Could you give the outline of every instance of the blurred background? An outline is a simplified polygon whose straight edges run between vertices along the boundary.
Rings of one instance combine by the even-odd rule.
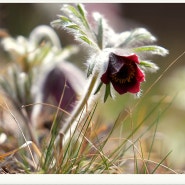
[[[89,13],[89,20],[91,20],[91,12],[97,11],[104,15],[108,22],[115,31],[119,33],[120,32],[133,29],[139,27],[143,27],[149,30],[154,36],[158,38],[157,44],[164,47],[169,50],[169,55],[166,57],[153,57],[152,60],[156,62],[161,69],[156,73],[150,74],[146,73],[146,82],[142,86],[143,93],[147,90],[150,85],[163,73],[167,66],[185,51],[185,4],[165,3],[121,3],[123,4],[102,3],[94,4],[88,3],[84,5]],[[159,101],[161,97],[166,96],[166,103],[169,103],[171,99],[175,96],[175,99],[169,109],[160,118],[158,126],[158,131],[164,136],[163,141],[167,152],[172,150],[172,153],[169,157],[172,168],[185,170],[185,89],[185,55],[165,73],[158,83],[153,87],[149,94],[142,99],[143,103],[141,105],[143,110],[147,111],[147,108]],[[14,37],[21,35],[28,37],[32,29],[39,25],[50,25],[50,22],[56,19],[56,15],[61,14],[60,8],[63,4],[39,3],[15,3],[0,3],[0,28],[5,29]],[[135,102],[132,95],[125,95],[124,97],[119,96],[113,101],[109,101],[104,105],[102,105],[105,111],[102,113],[109,122],[115,120],[120,111],[122,111],[124,107],[128,107]],[[85,69],[84,62],[87,56],[83,50],[82,50],[78,57],[71,58],[72,62],[83,70]],[[60,29],[56,31],[60,37],[63,46],[74,43],[76,42],[65,32]],[[3,65],[3,61],[1,60],[1,64]]]

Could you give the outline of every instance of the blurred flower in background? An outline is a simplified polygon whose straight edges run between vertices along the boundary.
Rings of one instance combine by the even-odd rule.
[[[48,26],[42,25],[35,28],[30,34],[29,38],[25,38],[24,36],[19,36],[15,38],[8,36],[2,39],[1,43],[4,50],[8,53],[10,57],[9,59],[11,63],[8,67],[0,82],[1,88],[4,92],[4,95],[14,102],[14,106],[19,110],[22,105],[27,105],[32,104],[33,110],[31,111],[32,108],[26,106],[27,114],[31,116],[33,124],[37,124],[40,112],[46,107],[41,104],[44,103],[50,103],[53,105],[58,106],[63,92],[63,95],[60,108],[70,113],[76,101],[83,91],[85,84],[85,79],[83,73],[71,63],[67,62],[65,59],[78,51],[77,46],[70,46],[62,48],[58,37],[54,30]],[[34,105],[34,103],[39,103],[40,105]]]

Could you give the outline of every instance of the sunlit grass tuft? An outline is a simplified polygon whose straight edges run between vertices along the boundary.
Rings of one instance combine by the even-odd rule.
[[[165,106],[162,106],[166,97],[162,97],[161,100],[151,107],[149,111],[146,111],[142,118],[137,119],[138,113],[142,111],[142,107],[146,110],[143,104],[139,106],[139,111],[136,106],[132,112],[127,111],[125,116],[125,108],[121,112],[112,125],[103,123],[101,119],[97,119],[100,117],[99,112],[96,112],[98,104],[96,102],[92,109],[92,110],[86,113],[85,117],[79,119],[75,131],[67,142],[63,145],[62,140],[62,136],[59,132],[59,128],[62,118],[62,110],[59,114],[56,110],[56,114],[53,120],[51,130],[48,135],[45,135],[42,142],[38,147],[33,142],[29,141],[29,145],[32,143],[34,147],[30,148],[32,154],[32,158],[28,152],[21,152],[17,151],[12,153],[19,165],[25,173],[47,173],[54,174],[62,173],[71,174],[96,173],[100,174],[104,173],[108,174],[117,173],[163,173],[177,173],[168,166],[168,155],[170,155],[171,151],[162,154],[159,148],[158,151],[153,151],[153,148],[157,139],[156,138],[158,134],[157,128],[161,118],[171,105],[171,102]],[[126,125],[130,125],[130,128],[124,129]],[[149,147],[147,142],[149,137],[150,138]],[[25,147],[20,150],[24,150],[29,146]],[[20,173],[20,169],[19,171],[16,173]]]

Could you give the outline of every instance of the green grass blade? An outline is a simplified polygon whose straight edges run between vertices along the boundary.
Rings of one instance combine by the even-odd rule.
[[[160,102],[155,106],[149,114],[147,114],[147,115],[141,122],[132,132],[127,138],[127,139],[122,142],[119,147],[116,148],[109,157],[110,157],[110,158],[121,150],[122,150],[122,148],[133,134],[137,131],[144,122],[144,120],[146,120],[151,113],[158,108],[164,99],[166,97],[162,98]],[[148,127],[143,133],[139,135],[137,139],[134,139],[136,140],[132,143],[134,144],[144,135],[155,125],[158,120],[158,118],[156,118]],[[165,107],[165,108],[161,113],[160,115],[162,115],[168,110],[172,103],[175,98]],[[128,146],[126,149],[125,147],[124,153],[132,147],[132,145]],[[117,160],[117,159],[115,156],[113,162]]]
[[[159,119],[160,115],[159,114],[157,121],[156,119],[156,124],[154,132],[152,139],[152,143],[151,143],[148,156],[148,161],[150,158],[150,154],[151,154],[154,143],[156,134],[159,121]]]
[[[151,173],[154,174],[155,172],[158,168],[163,162],[164,161],[165,161],[168,156],[173,152],[171,150],[161,161],[154,169]]]
[[[50,166],[51,162],[52,164],[53,159],[53,155],[54,143],[58,134],[59,129],[59,125],[60,121],[56,119],[53,122],[53,126],[51,132],[51,138],[48,146],[46,150],[46,155],[44,160],[43,169],[45,171],[47,171]]]
[[[93,112],[90,112],[85,121],[82,127],[82,128],[79,133],[77,138],[75,138],[75,141],[74,146],[78,144],[78,140],[79,141],[81,136],[83,135],[83,138],[84,138],[85,133],[87,133],[87,131],[92,120],[94,114],[97,107],[97,103],[96,103],[92,111]],[[66,171],[70,171],[70,169],[72,169],[75,164],[77,160],[78,155],[80,151],[83,141],[83,139],[82,140],[78,147],[76,153],[75,151],[75,155],[71,156],[68,157],[72,158],[71,157],[75,160],[72,162],[71,163],[71,164]],[[84,135],[83,133],[82,135],[82,133],[84,129],[85,129]],[[86,130],[85,128],[86,125]]]

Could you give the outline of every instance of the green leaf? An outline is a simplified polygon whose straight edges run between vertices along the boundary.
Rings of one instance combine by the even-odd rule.
[[[91,75],[93,70],[95,66],[96,61],[95,61],[89,65],[87,73],[87,78]]]
[[[94,95],[98,93],[101,88],[103,84],[101,81],[97,88],[94,94]]]
[[[147,61],[140,61],[140,64],[139,65],[146,67],[151,67],[152,68],[154,64],[154,63]]]
[[[68,23],[72,23],[72,21],[68,18],[65,16],[59,15],[59,19],[64,22]]]
[[[139,66],[140,64],[141,68],[142,66],[145,71],[147,67],[149,69],[147,70],[151,70],[149,71],[154,72],[158,70],[159,68],[155,63],[148,61],[140,61]]]
[[[51,23],[52,25],[61,24],[61,26],[66,27],[64,28],[72,29],[78,32],[75,33],[79,34],[79,33],[86,36],[86,33],[83,31],[82,30],[79,26],[66,17],[64,16],[59,16],[59,19],[54,21]]]
[[[75,24],[72,24],[67,26],[69,28],[71,28],[76,30],[80,30],[79,26]]]
[[[75,24],[70,24],[72,25],[68,25],[65,27],[76,30],[77,31],[81,34],[86,36],[85,32],[82,31],[79,26]]]
[[[112,97],[110,89],[110,83],[106,85],[106,88],[104,98],[104,103],[105,103],[109,95],[110,96]]]
[[[82,5],[80,4],[77,5],[77,7],[79,12],[82,16],[84,19],[86,15],[85,12],[85,11]]]
[[[51,22],[51,26],[60,26],[65,27],[70,24],[72,23],[72,21],[66,17],[61,15],[57,16],[60,18]]]
[[[122,44],[120,44],[122,47],[125,46],[136,43],[145,42],[152,42],[156,40],[156,39],[149,31],[144,28],[138,28],[130,32],[130,34],[128,34],[128,36],[123,40]],[[125,32],[121,33],[124,34],[124,33]]]
[[[80,19],[82,19],[82,17],[80,13],[76,10],[77,9],[70,5],[65,6],[77,17]]]
[[[77,40],[85,43],[91,46],[91,47],[93,46],[96,50],[99,49],[97,41],[95,39],[95,34],[91,29],[86,18],[86,12],[83,6],[84,5],[78,4],[77,6],[73,6],[66,4],[61,8],[61,10],[65,15],[66,16],[61,15],[57,16],[60,18],[57,20],[52,22],[51,25],[54,26],[60,26],[66,29],[72,34],[73,34],[76,39]]]
[[[102,50],[103,48],[103,29],[102,18],[100,18],[98,26],[98,32],[97,37],[98,45]]]
[[[83,36],[79,36],[80,39],[90,45],[92,45],[93,44],[91,40],[85,36],[81,35]]]
[[[86,18],[86,12],[82,4],[78,4],[77,7],[80,14],[81,14],[83,23],[86,28],[90,30],[90,27]]]
[[[74,7],[70,5],[67,5],[67,7],[71,12],[72,14],[73,12],[74,16],[76,16],[81,22],[85,27],[89,29],[89,26],[87,21],[85,15],[84,11],[81,5],[77,5],[78,10]]]
[[[168,54],[168,50],[167,50],[164,48],[160,46],[152,45],[148,45],[150,46],[146,46],[138,47],[133,49],[134,52],[147,52],[153,54],[161,55],[164,56]]]
[[[146,61],[140,61],[140,65],[146,67],[152,67],[152,65]]]

